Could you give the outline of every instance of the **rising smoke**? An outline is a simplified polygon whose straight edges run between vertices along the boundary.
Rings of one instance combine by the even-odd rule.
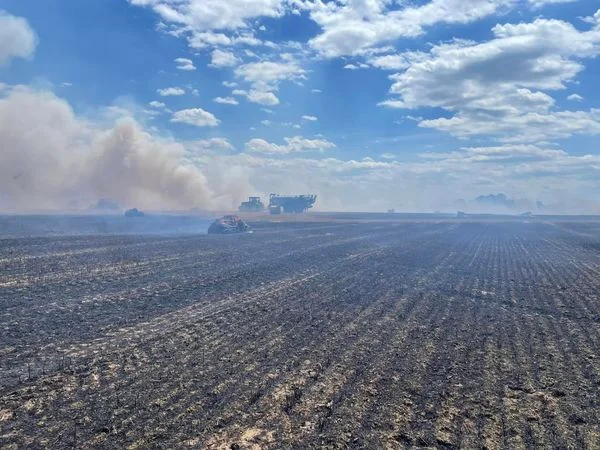
[[[238,201],[239,195],[227,195],[226,186],[219,186],[217,197],[211,189],[206,176],[196,166],[184,163],[185,149],[181,144],[149,134],[133,118],[123,118],[110,126],[104,127],[76,116],[68,103],[49,92],[41,92],[18,86],[0,100],[0,210],[17,211],[83,209],[103,198],[113,199],[123,206],[135,206],[146,209],[182,210],[180,209],[231,207],[220,202],[225,197],[229,202]]]

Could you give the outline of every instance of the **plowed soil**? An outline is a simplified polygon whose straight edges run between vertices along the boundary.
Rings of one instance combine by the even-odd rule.
[[[318,222],[253,222],[254,234],[227,236],[187,235],[155,236],[117,235],[0,238],[0,448],[207,448],[240,449],[317,448],[600,448],[600,227],[598,223],[530,220],[473,222],[453,220],[329,222],[321,217]]]

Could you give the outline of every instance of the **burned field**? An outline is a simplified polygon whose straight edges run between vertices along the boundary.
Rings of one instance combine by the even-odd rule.
[[[254,223],[254,234],[223,236],[75,236],[1,239],[0,244],[0,448],[412,448],[597,448],[600,444],[600,228],[596,222],[506,221],[339,222],[324,220],[298,223]]]

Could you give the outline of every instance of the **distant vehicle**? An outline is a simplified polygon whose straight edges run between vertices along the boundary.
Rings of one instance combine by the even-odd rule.
[[[458,211],[457,213],[457,217],[466,217],[467,215],[466,213],[462,211]]]
[[[277,194],[271,193],[269,200],[269,208],[276,207],[281,208],[280,212],[291,213],[302,213],[313,207],[317,197],[316,195],[281,196]]]
[[[242,233],[250,231],[250,227],[239,216],[235,215],[227,215],[215,220],[210,226],[208,230],[208,234],[227,234]]]
[[[249,197],[248,201],[242,202],[239,208],[239,212],[261,212],[265,210],[265,206],[259,197],[253,196],[255,197]]]
[[[124,215],[127,217],[133,218],[134,217],[144,217],[145,215],[146,214],[136,208],[133,208],[126,211],[125,211]]]

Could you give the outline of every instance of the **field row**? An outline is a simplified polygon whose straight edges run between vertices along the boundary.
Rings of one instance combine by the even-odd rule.
[[[443,448],[596,448],[600,435],[600,305],[598,301],[600,260],[593,231],[587,239],[562,227],[543,223],[476,223],[318,224],[259,228],[254,235],[217,240],[208,237],[160,239],[141,245],[133,241],[122,259],[124,270],[108,270],[120,247],[92,241],[77,250],[76,262],[85,255],[107,254],[86,264],[95,265],[101,275],[74,281],[73,291],[45,309],[47,300],[34,294],[48,283],[34,279],[30,284],[0,288],[9,314],[2,316],[2,389],[0,400],[1,447],[112,448],[126,444],[134,448],[382,448],[434,447]],[[70,251],[64,242],[56,252],[22,249],[23,270]],[[80,268],[68,265],[48,272],[57,277]],[[28,307],[13,289],[22,289],[31,296]],[[30,276],[26,269],[13,275],[20,280]],[[108,277],[117,285],[105,291]],[[145,266],[136,272],[132,259]]]

